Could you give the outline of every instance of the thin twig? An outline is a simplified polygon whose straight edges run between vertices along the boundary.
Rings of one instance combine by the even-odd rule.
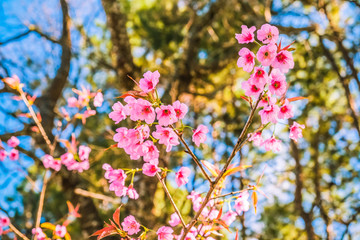
[[[174,201],[165,183],[161,177],[159,173],[156,173],[156,175],[162,186],[172,205],[175,211],[180,219],[184,229],[185,227],[186,229],[186,225],[181,214]]]
[[[22,233],[13,225],[10,223],[9,222],[9,226],[12,231],[24,240],[31,240],[28,238]]]
[[[221,195],[211,198],[210,200],[213,200],[219,198],[225,197],[227,196],[236,194],[241,193],[247,190],[249,190],[252,188],[246,188],[248,189],[238,190],[240,191],[235,191]]]
[[[215,180],[210,186],[210,188],[202,204],[196,214],[192,220],[188,225],[187,228],[184,228],[184,232],[182,236],[181,235],[181,240],[184,240],[186,236],[192,227],[195,225],[203,210],[206,206],[210,200],[213,192],[216,189],[217,185],[222,178],[231,162],[234,157],[244,144],[243,143],[246,136],[247,131],[251,124],[256,110],[259,103],[262,97],[261,93],[255,105],[251,110],[250,114],[246,123],[238,139],[236,144],[233,149],[232,152],[226,162],[220,173]]]
[[[22,99],[26,105],[29,110],[30,113],[32,117],[35,122],[35,123],[39,129],[39,130],[47,145],[51,153],[53,151],[52,148],[53,148],[51,142],[48,137],[41,123],[37,117],[34,110],[33,110],[32,106],[27,99],[25,94],[21,87],[19,88],[19,92],[20,94]]]
[[[46,170],[44,176],[43,180],[43,184],[41,192],[39,201],[39,205],[36,218],[36,223],[35,227],[37,228],[40,227],[40,222],[43,208],[45,195],[47,184],[50,177],[47,177],[48,170],[47,172]],[[35,240],[37,239],[37,236],[35,236]]]
[[[108,196],[106,196],[102,194],[90,192],[83,189],[77,188],[74,190],[75,194],[80,195],[82,196],[91,198],[101,200],[105,202],[110,202],[114,204],[119,204],[120,202],[119,200]]]
[[[171,126],[174,131],[177,135],[185,147],[187,151],[186,152],[191,155],[192,159],[194,160],[197,165],[201,170],[205,177],[210,183],[211,185],[212,181],[210,177],[206,172],[198,158],[197,158],[188,145],[185,141],[180,133],[172,126]]]

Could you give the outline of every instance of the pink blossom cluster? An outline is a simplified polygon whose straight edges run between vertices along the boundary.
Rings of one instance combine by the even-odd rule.
[[[269,124],[275,124],[280,120],[286,120],[294,116],[293,110],[288,99],[285,98],[288,87],[285,74],[294,67],[293,55],[289,49],[290,45],[286,47],[282,48],[281,43],[277,43],[279,36],[279,32],[277,28],[268,24],[264,24],[257,32],[257,38],[262,44],[258,43],[260,46],[256,54],[244,46],[239,52],[239,57],[237,65],[251,74],[249,79],[241,84],[250,103],[255,102],[260,98],[258,106],[260,109],[259,114],[261,118],[261,122],[265,127]],[[260,131],[249,135],[250,139],[257,146],[263,145],[267,151],[271,150],[277,152],[281,150],[281,141],[277,139],[273,136],[269,139],[263,140]],[[250,27],[242,26],[242,33],[234,35],[240,44],[256,42],[254,34],[256,30],[255,26]],[[301,131],[305,126],[297,124],[290,132],[290,138],[296,141],[301,136]],[[256,66],[256,59],[260,65]]]
[[[77,99],[76,97],[71,97],[67,99],[68,107],[73,108],[78,108],[89,107],[90,100],[93,98],[94,98],[93,103],[95,107],[101,107],[104,100],[103,98],[103,94],[100,92],[93,93],[88,89],[83,86],[82,85],[81,90],[77,89],[73,89],[73,92],[77,94],[78,95]]]
[[[61,162],[69,171],[73,171],[83,172],[84,170],[88,170],[90,166],[89,161],[89,157],[91,150],[88,146],[80,145],[77,154],[76,151],[70,151],[60,156]]]
[[[115,192],[116,196],[122,197],[127,195],[127,196],[132,199],[136,199],[140,196],[138,194],[131,184],[127,188],[125,185],[125,181],[127,177],[127,174],[121,169],[113,169],[109,164],[105,164],[104,163],[103,168],[106,172],[105,173],[105,178],[109,180],[110,186],[109,185],[109,190]]]
[[[10,223],[10,221],[8,217],[0,217],[0,236],[4,233],[5,235],[4,230],[4,228],[8,227]]]
[[[125,95],[124,101],[125,105],[120,102],[116,102],[112,107],[113,111],[108,116],[117,124],[129,117],[132,121],[137,122],[136,128],[130,129],[122,127],[116,129],[116,133],[113,138],[119,148],[122,148],[129,155],[132,160],[137,160],[142,157],[144,161],[142,169],[143,174],[149,176],[153,176],[160,171],[158,165],[159,151],[155,143],[161,144],[165,145],[167,152],[171,151],[172,147],[180,144],[178,136],[173,124],[180,122],[182,127],[182,120],[188,111],[188,107],[183,103],[177,100],[170,105],[163,104],[158,97],[156,86],[159,81],[160,75],[158,71],[152,72],[148,70],[140,81],[138,85],[141,91],[132,91]],[[208,132],[207,126],[201,125],[193,132],[193,142],[198,146],[206,141],[206,135]],[[189,172],[185,168],[184,172],[180,172],[177,176],[177,183],[179,186],[186,183]]]
[[[19,152],[16,148],[20,143],[19,139],[17,137],[13,136],[7,141],[7,145],[12,149],[8,152],[6,151],[3,146],[1,140],[0,143],[0,161],[4,161],[6,159],[7,155],[11,161],[12,160],[15,161],[19,159]]]

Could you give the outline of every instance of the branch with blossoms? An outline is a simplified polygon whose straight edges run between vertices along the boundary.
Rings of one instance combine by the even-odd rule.
[[[157,88],[160,78],[159,71],[147,71],[139,81],[134,80],[136,87],[120,96],[122,100],[115,103],[109,117],[117,124],[129,118],[133,123],[134,128],[118,127],[113,137],[116,147],[124,150],[131,160],[142,161],[142,167],[133,169],[126,166],[115,170],[109,163],[103,164],[104,177],[109,183],[109,189],[118,197],[125,198],[129,201],[138,199],[139,195],[134,185],[135,175],[140,174],[157,178],[172,206],[174,213],[170,216],[169,226],[162,226],[157,229],[151,229],[139,223],[134,216],[130,215],[120,219],[120,207],[116,210],[111,221],[92,235],[100,239],[112,235],[118,235],[123,239],[146,239],[155,234],[159,240],[212,239],[216,236],[223,236],[222,230],[230,231],[230,226],[238,216],[250,209],[250,197],[256,214],[259,193],[266,196],[259,187],[262,176],[258,178],[256,184],[228,193],[223,193],[228,177],[251,167],[240,162],[236,164],[232,163],[237,153],[249,142],[258,147],[263,147],[267,151],[279,152],[282,146],[281,142],[269,128],[294,117],[291,102],[304,99],[303,97],[285,98],[288,87],[285,74],[294,67],[291,44],[284,47],[278,42],[279,32],[277,28],[265,23],[257,32],[257,41],[254,35],[257,28],[242,26],[242,33],[235,36],[239,44],[253,44],[252,49],[257,48],[256,54],[246,47],[242,47],[239,52],[238,67],[251,74],[249,79],[241,83],[245,95],[241,97],[249,104],[249,115],[226,162],[222,165],[206,160],[200,160],[195,154],[196,150],[206,144],[209,128],[202,123],[195,128],[186,124],[186,116],[190,107],[178,100],[172,103],[165,103],[159,96]],[[42,136],[48,147],[46,154],[41,158],[45,168],[55,174],[64,166],[69,171],[80,173],[90,168],[89,160],[91,149],[87,146],[79,144],[74,133],[61,140],[60,135],[79,119],[85,125],[87,118],[96,114],[95,108],[101,106],[104,100],[101,92],[91,92],[88,88],[72,89],[77,96],[68,98],[66,107],[61,108],[61,117],[58,121],[56,133],[52,143],[41,124],[41,116],[33,109],[34,97],[23,92],[23,85],[17,77],[3,79],[3,81],[20,94],[20,99],[24,101],[29,110],[28,116],[32,118],[37,126],[34,130]],[[204,177],[204,184],[208,183],[209,188],[203,195],[193,190],[187,197],[192,203],[192,207],[195,213],[191,219],[182,215],[182,209],[176,205],[176,200],[169,190],[166,180],[169,172],[175,172],[174,183],[179,187],[186,185],[191,174],[190,168],[181,165],[177,171],[166,169],[159,164],[160,146],[164,146],[166,153],[179,148],[180,142]],[[79,218],[78,209],[68,203],[69,215],[55,223],[40,223],[48,176],[45,171],[35,226],[33,230],[34,238],[39,240],[48,239],[47,232],[57,239],[71,239],[65,227],[75,218]],[[17,148],[20,143],[19,139],[14,136],[7,141],[7,151],[0,141],[0,160],[2,161],[9,155],[10,160],[16,160],[20,157]],[[293,121],[289,129],[289,138],[297,142],[305,126]],[[65,149],[65,153],[54,157],[54,150],[58,143]],[[256,128],[254,125],[254,117],[259,114],[261,121]],[[272,133],[270,137],[264,139],[268,130]],[[193,144],[189,144],[187,138],[191,138]],[[14,232],[22,233],[15,229],[9,228]],[[249,128],[255,130],[249,133]]]
[[[255,185],[229,193],[221,194],[227,177],[251,166],[231,164],[237,152],[248,142],[252,142],[256,146],[263,146],[266,151],[278,152],[281,148],[281,141],[275,137],[275,131],[270,138],[263,140],[263,131],[275,125],[281,120],[286,120],[293,117],[293,110],[290,102],[305,99],[301,97],[289,99],[285,98],[288,87],[285,74],[294,67],[291,45],[282,48],[278,41],[279,33],[277,28],[265,23],[257,32],[257,41],[254,36],[255,27],[248,28],[242,25],[242,33],[235,36],[240,44],[254,44],[259,45],[256,54],[244,46],[239,52],[238,67],[251,74],[248,80],[240,83],[246,95],[241,97],[250,104],[250,112],[247,120],[230,155],[223,166],[217,166],[205,160],[200,161],[185,140],[188,135],[187,129],[192,127],[185,125],[183,121],[188,110],[187,106],[178,100],[171,104],[162,103],[156,88],[160,77],[159,71],[145,73],[139,82],[135,81],[136,85],[135,89],[122,95],[124,105],[119,101],[115,103],[109,117],[117,124],[128,118],[136,123],[134,128],[119,127],[113,137],[117,147],[123,149],[133,161],[143,159],[143,169],[114,169],[108,164],[104,164],[105,177],[110,183],[109,189],[115,192],[115,196],[126,197],[136,200],[139,196],[133,186],[134,175],[141,173],[150,177],[157,176],[165,191],[174,209],[175,213],[171,215],[170,226],[162,226],[156,232],[159,240],[170,239],[213,239],[211,235],[219,235],[221,229],[229,229],[229,225],[235,220],[237,215],[249,210],[250,206],[248,199],[252,190],[251,198],[256,212],[258,197],[258,192],[266,196],[258,187],[261,176]],[[158,145],[164,145],[168,153],[173,147],[179,145],[180,141],[209,184],[209,189],[204,196],[194,191],[188,197],[192,202],[195,215],[188,224],[184,223],[183,217],[174,200],[163,181],[169,170],[160,167]],[[122,234],[127,233],[128,237],[139,233],[144,239],[149,229],[139,224],[131,214],[124,219]],[[209,130],[206,126],[201,124],[192,133],[192,140],[197,148],[205,143]],[[179,187],[186,184],[191,173],[189,168],[183,166],[175,175],[175,182]],[[289,138],[296,141],[302,136],[303,125],[294,122],[290,129]],[[247,133],[253,124],[253,120],[257,112],[261,119],[261,124],[253,133]],[[224,202],[234,203],[235,212],[229,207],[228,212],[223,212]],[[173,227],[181,223],[182,227],[180,234],[175,236]],[[97,234],[99,240],[102,234]]]
[[[76,218],[81,216],[77,213],[79,206],[75,208],[68,201],[69,212],[68,216],[72,219],[59,220],[64,223],[55,225],[51,223],[41,223],[42,214],[47,185],[51,176],[60,171],[63,165],[70,171],[82,172],[89,169],[89,155],[91,151],[89,147],[82,145],[77,148],[78,143],[73,133],[71,137],[71,142],[67,139],[59,139],[59,136],[72,124],[79,118],[84,125],[87,118],[96,114],[96,112],[90,105],[90,100],[93,99],[93,107],[100,107],[103,102],[103,96],[101,92],[91,93],[90,90],[83,87],[81,90],[73,89],[73,92],[78,95],[78,98],[74,97],[68,98],[67,109],[76,108],[75,114],[70,115],[65,107],[61,108],[61,119],[58,120],[57,133],[52,142],[43,127],[40,113],[33,107],[36,97],[30,95],[23,90],[24,85],[17,76],[2,79],[8,86],[20,95],[12,98],[16,100],[22,100],[25,104],[29,112],[20,114],[19,117],[27,117],[32,119],[37,126],[31,129],[36,133],[40,133],[47,146],[46,153],[42,158],[42,162],[46,170],[43,179],[35,222],[35,225],[32,231],[35,240],[42,240],[49,239],[47,235],[43,231],[43,229],[51,230],[54,238],[58,239],[62,238],[71,239],[71,238],[65,227]],[[0,139],[0,161],[4,161],[8,158],[12,161],[17,161],[20,157],[19,151],[21,142],[17,137],[13,136],[6,142],[7,148]],[[23,239],[28,239],[23,233],[13,226],[9,220],[9,224],[4,224],[0,226],[0,236],[7,233],[13,232]],[[55,149],[59,142],[63,144],[67,150],[66,153],[57,158],[54,157]],[[27,176],[26,178],[32,183],[34,181]],[[3,231],[3,227],[8,227],[7,231]]]

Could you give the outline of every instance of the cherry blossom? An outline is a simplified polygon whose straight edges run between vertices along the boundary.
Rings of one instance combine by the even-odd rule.
[[[269,89],[270,93],[276,95],[280,97],[286,93],[287,87],[285,75],[281,73],[278,69],[274,69],[270,75],[271,83],[269,86]]]
[[[177,213],[173,213],[170,217],[170,221],[169,222],[170,226],[174,227],[180,224],[181,222],[181,221]]]
[[[290,128],[290,136],[289,134],[290,139],[293,139],[296,143],[298,140],[298,139],[303,137],[302,132],[302,131],[305,127],[305,125],[300,124],[296,122],[293,122],[292,126]]]
[[[270,45],[265,45],[260,47],[256,55],[257,58],[263,66],[270,66],[275,58],[277,53],[277,48],[275,44],[268,44]]]
[[[125,107],[119,102],[116,102],[112,107],[113,111],[109,114],[109,116],[114,122],[115,120],[115,124],[117,124],[121,121],[125,119],[126,119],[127,116]]]
[[[172,104],[172,105],[176,114],[177,119],[183,119],[188,111],[188,106],[186,104],[182,103],[178,100],[176,101]]]
[[[13,160],[14,161],[19,159],[19,151],[16,149],[11,149],[10,154],[9,152],[9,156],[10,160]]]
[[[249,28],[245,25],[243,25],[241,26],[242,30],[241,34],[235,34],[235,38],[236,38],[239,44],[249,43],[254,41],[254,32],[256,31],[256,27],[254,26],[253,26]]]
[[[261,27],[257,32],[257,38],[265,44],[270,43],[276,43],[278,39],[279,33],[277,27],[269,25],[270,24],[265,24],[261,26]]]
[[[151,177],[155,176],[158,171],[160,170],[157,165],[150,163],[145,163],[142,168],[143,170],[142,169],[143,174],[148,175],[146,176],[151,176]]]
[[[5,150],[1,149],[0,150],[0,161],[4,161],[8,154]]]
[[[196,144],[195,145],[199,147],[201,143],[203,143],[205,142],[207,138],[206,135],[209,131],[209,130],[205,125],[201,124],[196,128],[198,129],[194,130],[193,131],[192,141]]]
[[[280,108],[280,110],[278,114],[278,118],[281,119],[288,119],[293,117],[293,114],[292,107],[287,99],[286,99],[284,103]]]
[[[7,141],[7,144],[8,146],[13,148],[17,147],[20,143],[19,139],[17,137],[13,136]]]
[[[146,93],[147,93],[154,90],[159,81],[160,75],[158,71],[153,72],[149,71],[143,74],[144,78],[140,79],[139,85],[142,91]]]
[[[55,235],[56,235],[62,238],[63,237],[64,237],[67,232],[66,227],[62,225],[56,225],[55,231]]]
[[[240,68],[242,67],[244,71],[249,72],[250,72],[253,70],[255,63],[255,54],[252,52],[247,48],[242,48],[238,53],[240,57],[239,58],[237,62],[237,66]]]
[[[286,73],[289,69],[293,69],[294,65],[293,57],[291,52],[285,50],[278,52],[274,60],[271,65],[272,67],[280,69],[281,71]]]
[[[172,146],[174,146],[180,144],[178,138],[178,137],[174,131],[170,128],[164,128],[158,125],[156,125],[156,131],[154,132],[153,133],[154,138],[159,139],[159,143],[162,144],[166,145],[167,148],[166,149],[167,152],[171,151]]]
[[[269,122],[276,123],[277,121],[277,116],[279,111],[280,111],[278,106],[276,105],[270,105],[263,108],[263,109],[259,111],[259,115],[261,116],[261,120],[262,124],[266,124]]]
[[[186,184],[188,182],[188,178],[191,172],[191,170],[187,167],[181,167],[179,171],[176,173],[176,177],[175,180],[178,186],[179,187]]]
[[[163,126],[167,126],[174,123],[178,121],[174,108],[170,105],[164,106],[166,105],[159,106],[161,107],[156,109],[157,118],[159,122],[159,125]]]
[[[174,238],[172,234],[173,233],[173,229],[169,227],[163,226],[161,227],[160,227],[156,233],[158,236],[158,240],[172,240]]]
[[[272,137],[264,141],[263,144],[265,146],[265,150],[268,151],[278,152],[281,151],[282,147],[281,145],[281,141],[277,139],[273,136]]]
[[[140,230],[140,225],[136,220],[134,216],[130,215],[128,216],[127,216],[121,224],[123,227],[124,231],[128,232],[129,235],[132,235],[138,233]]]

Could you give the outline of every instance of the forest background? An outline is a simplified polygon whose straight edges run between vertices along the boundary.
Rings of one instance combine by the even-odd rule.
[[[85,239],[103,226],[103,221],[108,219],[121,202],[108,188],[101,165],[109,162],[113,167],[136,166],[121,149],[104,150],[113,144],[112,135],[116,127],[108,117],[112,105],[123,92],[132,88],[134,84],[126,75],[139,79],[144,72],[159,70],[162,95],[189,103],[191,111],[187,121],[195,125],[203,123],[211,127],[213,140],[208,141],[208,147],[196,152],[203,159],[226,160],[246,120],[248,112],[246,103],[242,98],[241,82],[249,76],[235,65],[240,47],[233,36],[241,31],[241,25],[258,27],[267,22],[279,28],[284,45],[293,42],[295,66],[286,76],[290,85],[288,97],[305,96],[308,100],[296,102],[296,120],[305,124],[304,138],[298,144],[288,141],[283,151],[278,154],[263,151],[249,145],[241,150],[239,158],[253,167],[245,172],[234,175],[228,183],[228,191],[236,190],[256,180],[265,168],[261,187],[270,199],[260,197],[257,215],[252,210],[239,217],[232,227],[240,230],[241,239],[360,239],[360,143],[360,73],[360,1],[322,0],[315,1],[269,0],[236,1],[230,0],[195,1],[191,0],[128,1],[122,0],[52,0],[46,1],[0,0],[0,77],[7,77],[16,74],[25,85],[26,92],[37,96],[35,104],[40,111],[45,129],[50,135],[60,108],[73,93],[71,89],[86,86],[95,91],[102,88],[106,101],[96,116],[89,118],[85,125],[75,123],[72,127],[80,141],[91,147],[91,170],[78,174],[63,170],[51,179],[46,196],[43,221],[59,220],[67,211],[66,200],[80,204],[81,217],[68,229],[74,239]],[[19,162],[8,161],[0,162],[0,207],[8,212],[14,224],[31,235],[38,200],[44,172],[40,159],[46,146],[31,132],[32,122],[16,116],[25,109],[25,105],[11,98],[15,93],[0,82],[0,137],[4,142],[14,135],[19,136],[21,153]],[[144,176],[135,179],[135,186],[141,197],[136,201],[129,201],[122,210],[154,228],[165,225],[173,211],[156,179]],[[190,183],[184,188],[177,189],[171,180],[168,185],[184,215],[193,216],[193,212],[185,192],[202,188],[203,182],[192,175]],[[180,147],[176,153],[161,155],[161,166],[170,167],[184,165],[197,169]],[[35,190],[26,176],[36,181]],[[92,193],[101,194],[96,198],[86,196]]]

